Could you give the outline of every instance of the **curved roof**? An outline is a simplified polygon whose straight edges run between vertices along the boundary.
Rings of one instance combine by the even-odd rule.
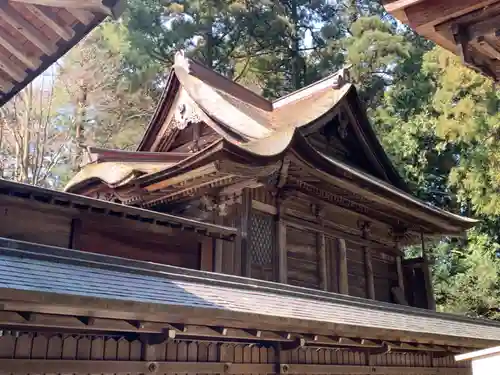
[[[108,16],[118,17],[124,7],[125,0],[91,0],[79,1],[57,0],[10,0],[0,2],[0,107],[21,90],[62,56]]]
[[[203,122],[216,131],[221,137],[197,152],[180,156],[164,167],[150,172],[136,170],[132,153],[128,159],[128,168],[120,169],[125,174],[106,174],[107,167],[89,167],[98,170],[89,172],[85,169],[67,186],[67,190],[77,191],[87,183],[100,179],[109,187],[125,186],[133,180],[133,185],[151,193],[167,186],[167,182],[177,180],[180,175],[194,175],[196,171],[210,164],[212,173],[214,168],[223,174],[232,174],[218,161],[227,160],[237,164],[263,168],[267,171],[288,156],[293,155],[299,163],[305,166],[322,181],[368,197],[370,202],[377,202],[379,207],[389,207],[407,218],[412,218],[417,222],[430,224],[438,233],[457,234],[473,226],[477,221],[453,214],[427,204],[412,196],[410,190],[397,172],[382,148],[370,124],[354,86],[347,82],[348,77],[345,71],[338,72],[318,82],[272,102],[225,78],[180,54],[176,56],[176,60],[160,102],[137,152],[137,156],[145,154],[168,155],[173,138],[172,133],[178,132],[186,126],[178,123],[184,121]],[[322,154],[309,143],[307,136],[328,123],[342,111],[347,114],[349,130],[356,142],[354,153],[365,155],[370,164],[371,174],[366,173],[355,167],[333,157]]]

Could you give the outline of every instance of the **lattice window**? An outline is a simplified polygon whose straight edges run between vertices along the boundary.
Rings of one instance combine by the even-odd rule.
[[[265,268],[269,268],[272,273],[272,268],[275,240],[275,224],[274,217],[268,214],[256,213],[251,213],[250,218],[249,238],[251,253],[251,259],[252,265],[260,266]]]

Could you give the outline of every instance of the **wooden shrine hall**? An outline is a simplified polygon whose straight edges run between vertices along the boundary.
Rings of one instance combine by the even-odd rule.
[[[497,81],[500,79],[500,29],[499,25],[500,15],[500,0],[384,0],[385,9],[401,22],[409,26],[424,37],[432,41],[462,58],[463,62],[470,67]]]
[[[500,344],[500,323],[436,312],[425,243],[436,238],[461,236],[477,221],[440,210],[414,197],[381,148],[346,69],[272,102],[221,76],[179,53],[148,129],[136,152],[87,148],[87,162],[61,192],[0,180],[0,373],[15,374],[354,374],[471,375],[471,361],[455,361],[455,355]],[[422,244],[421,256],[409,259],[403,255],[406,245]]]

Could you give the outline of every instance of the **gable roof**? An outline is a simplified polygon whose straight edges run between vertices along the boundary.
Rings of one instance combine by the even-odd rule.
[[[69,310],[75,315],[172,323],[207,324],[219,327],[268,330],[339,337],[374,339],[428,343],[482,347],[500,342],[500,323],[484,319],[475,319],[315,290],[270,282],[194,270],[40,245],[0,238],[0,299],[3,309],[18,311],[23,306],[53,314],[67,314]]]
[[[125,0],[90,0],[69,2],[65,0],[10,0],[0,2],[0,107],[21,90],[62,56],[108,16],[118,17],[124,8]]]
[[[202,112],[205,122],[224,138],[236,144],[252,143],[270,137],[278,138],[277,133],[288,132],[298,129],[305,132],[311,126],[323,118],[330,115],[343,106],[347,106],[354,115],[353,124],[355,135],[361,147],[379,176],[399,189],[409,192],[409,188],[393,166],[373,131],[364,108],[353,85],[348,82],[348,69],[343,69],[321,80],[274,101],[270,101],[192,60],[185,58],[182,53],[178,53],[156,110],[138,147],[137,151],[157,151],[158,145],[162,145],[162,151],[169,151],[168,142],[159,142],[163,138],[168,138],[172,142],[178,129],[165,130],[165,124],[168,116],[179,110],[173,107],[177,95],[186,96],[180,99],[183,105],[195,106],[197,113]]]
[[[463,231],[475,225],[477,221],[456,215],[432,206],[413,197],[405,183],[392,165],[377,139],[353,85],[347,82],[348,73],[341,71],[305,88],[272,102],[178,54],[160,102],[137,152],[138,158],[132,161],[133,155],[115,151],[116,161],[91,164],[78,173],[66,186],[67,191],[80,192],[100,183],[118,194],[122,192],[126,203],[152,205],[166,201],[164,197],[179,199],[197,184],[216,184],[220,187],[233,183],[239,178],[254,178],[258,168],[263,174],[275,172],[286,157],[293,156],[297,162],[327,184],[366,197],[375,210],[386,210],[389,206],[407,225],[423,228],[428,235],[461,235]],[[370,162],[373,173],[368,174],[351,165],[321,153],[307,140],[308,134],[329,123],[342,111],[349,116],[349,132],[353,134],[359,147],[354,151],[364,153]],[[206,145],[198,153],[176,154],[179,159],[166,163],[161,155],[170,155],[169,147],[175,136],[190,122],[204,122],[218,133],[219,138]],[[149,154],[157,164],[142,168],[139,161]],[[236,171],[221,161],[253,167]],[[111,173],[114,169],[120,170],[117,174]],[[132,187],[135,193],[129,194]]]

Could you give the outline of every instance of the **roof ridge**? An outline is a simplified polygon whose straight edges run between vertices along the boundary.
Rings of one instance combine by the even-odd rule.
[[[350,81],[350,75],[349,70],[353,64],[349,64],[329,75],[304,87],[294,91],[277,99],[272,102],[273,110],[275,109],[299,100],[311,95],[320,90],[330,87],[334,90],[338,90],[342,88],[344,84],[348,84]]]
[[[272,111],[272,102],[242,85],[232,80],[199,62],[191,58],[186,57],[182,50],[175,53],[173,69],[182,69],[189,74],[207,83],[213,87],[221,90],[232,96],[261,109],[268,111]],[[216,81],[222,81],[220,84]]]

